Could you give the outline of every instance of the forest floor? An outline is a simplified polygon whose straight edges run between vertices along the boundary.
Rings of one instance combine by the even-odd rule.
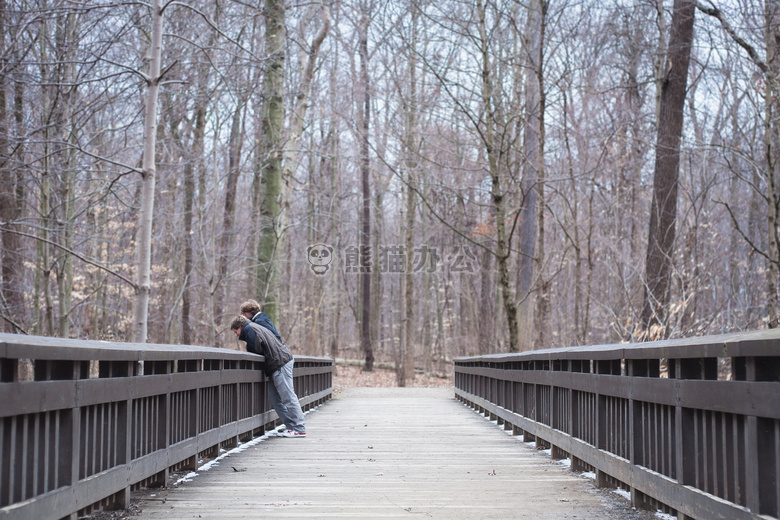
[[[368,373],[358,366],[350,366],[338,364],[334,367],[333,382],[334,396],[338,396],[345,388],[368,387],[398,387],[395,370],[376,368]],[[413,383],[406,386],[416,388],[430,388],[453,387],[453,378],[444,378],[433,375],[415,374]]]

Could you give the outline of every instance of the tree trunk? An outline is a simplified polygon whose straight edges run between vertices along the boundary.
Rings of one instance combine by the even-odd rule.
[[[145,104],[144,123],[144,142],[142,168],[143,181],[142,185],[136,242],[137,252],[137,275],[133,338],[133,342],[142,343],[147,342],[148,326],[148,311],[151,283],[151,266],[152,234],[156,173],[157,104],[159,91],[161,56],[162,50],[162,0],[152,0],[151,5],[152,26],[150,48],[148,53],[150,60]]]
[[[520,217],[519,251],[521,256],[518,275],[519,325],[521,332],[517,348],[524,351],[533,348],[534,337],[533,328],[535,319],[533,304],[535,299],[530,297],[534,285],[537,232],[538,184],[543,166],[542,133],[543,129],[542,66],[542,57],[545,17],[546,0],[533,0],[529,6],[526,28],[526,46],[528,53],[525,75],[525,121],[523,144],[524,161],[521,188],[523,198]]]
[[[375,357],[382,354],[384,347],[383,325],[382,320],[387,317],[381,312],[382,296],[382,271],[380,258],[384,237],[386,236],[384,206],[384,191],[378,181],[374,183],[374,200],[373,205],[374,211],[372,224],[372,244],[371,248],[373,264],[370,275],[371,279],[371,299],[370,308],[372,309],[369,328],[370,334],[370,341]]]
[[[5,73],[0,76],[0,222],[4,228],[0,232],[2,251],[0,262],[2,266],[2,275],[0,281],[0,316],[4,317],[2,330],[6,332],[18,332],[23,330],[24,318],[24,273],[22,261],[21,237],[14,232],[18,227],[17,221],[22,216],[24,199],[24,185],[22,177],[24,168],[14,163],[11,151],[13,123],[8,110],[6,94],[10,75]],[[6,0],[0,0],[0,68],[4,71],[9,71],[9,64],[6,56],[10,55],[10,50],[6,45],[7,40],[5,20],[6,14]],[[23,84],[17,81],[14,86],[17,127],[21,127],[22,90]],[[20,156],[17,150],[14,156]]]
[[[491,195],[496,225],[496,253],[498,265],[498,284],[507,318],[507,326],[509,334],[509,352],[517,352],[519,347],[518,336],[517,309],[510,282],[509,267],[510,245],[507,238],[506,227],[505,195],[503,185],[503,173],[500,166],[499,153],[495,141],[495,127],[493,101],[494,92],[492,82],[485,14],[485,8],[481,0],[477,4],[479,20],[479,34],[480,38],[482,67],[481,101],[484,108],[485,127],[484,142],[491,182]]]
[[[75,72],[77,39],[76,35],[77,23],[76,14],[70,13],[61,20],[57,28],[56,42],[57,46],[58,78],[58,106],[56,110],[55,125],[61,133],[59,137],[60,145],[57,155],[60,174],[56,182],[57,188],[56,193],[58,201],[56,242],[68,250],[73,250],[73,233],[75,206],[75,155],[76,137],[72,117],[72,104],[76,89]],[[57,333],[61,338],[69,335],[73,285],[73,256],[68,253],[60,253],[57,268],[58,308]]]
[[[573,339],[576,345],[585,345],[582,335],[584,329],[582,325],[583,305],[583,249],[580,234],[580,218],[579,213],[580,203],[577,188],[577,181],[574,170],[573,163],[574,159],[572,153],[569,137],[570,130],[568,124],[569,109],[568,104],[569,92],[568,87],[562,93],[562,100],[563,136],[566,153],[566,161],[568,173],[569,189],[569,196],[573,198],[569,204],[571,213],[571,239],[574,250],[573,282],[574,286],[573,311]]]
[[[235,203],[237,195],[237,187],[243,130],[244,101],[240,100],[239,105],[234,112],[228,148],[228,170],[226,183],[222,230],[220,236],[218,257],[217,284],[215,288],[214,309],[213,314],[215,319],[214,328],[214,346],[220,348],[223,344],[223,337],[218,332],[226,315],[225,302],[225,295],[229,279],[228,278],[230,251],[235,231]]]
[[[641,319],[648,339],[657,339],[666,336],[667,308],[670,296],[670,282],[674,248],[681,137],[689,60],[692,46],[695,5],[694,0],[675,0],[665,76],[662,87],[657,139],[653,194],[651,206],[646,265],[646,282],[644,304]]]
[[[369,135],[370,121],[370,98],[368,64],[368,31],[370,20],[368,13],[364,13],[360,28],[359,41],[360,73],[360,91],[362,95],[362,105],[360,113],[360,166],[362,201],[360,225],[360,266],[365,267],[371,265],[371,247],[370,240],[371,230],[370,207],[371,202],[370,183]],[[361,338],[361,345],[365,358],[365,371],[373,371],[374,355],[370,332],[371,312],[371,274],[369,268],[360,274],[362,287]],[[372,269],[379,269],[378,265],[373,265]]]
[[[53,317],[53,305],[51,296],[50,277],[51,272],[50,247],[48,243],[50,236],[49,232],[51,225],[51,157],[50,140],[51,130],[45,120],[49,115],[53,105],[52,87],[44,87],[42,91],[41,113],[42,119],[43,157],[41,163],[40,193],[38,206],[39,224],[36,260],[36,273],[34,294],[43,296],[43,309],[40,308],[40,299],[36,297],[34,303],[33,321],[35,325],[33,329],[34,333],[51,336],[54,332]],[[41,24],[38,35],[41,61],[40,70],[41,77],[44,81],[55,82],[50,76],[48,23],[45,19]]]
[[[495,281],[492,276],[493,268],[492,263],[493,257],[491,253],[488,249],[484,249],[482,254],[480,274],[480,302],[479,331],[478,342],[479,348],[477,353],[481,355],[490,353],[494,347],[495,329],[496,323],[495,314]]]
[[[415,356],[414,325],[415,308],[414,301],[414,238],[416,214],[416,181],[417,159],[419,152],[417,82],[417,39],[419,12],[412,1],[409,8],[411,12],[411,39],[407,58],[409,74],[408,79],[408,98],[405,102],[405,141],[404,146],[406,179],[403,191],[403,201],[405,216],[405,222],[403,227],[405,262],[403,280],[404,297],[401,338],[401,371],[398,386],[406,386],[414,381]]]
[[[335,251],[341,251],[341,238],[339,220],[341,206],[339,192],[341,183],[338,159],[340,155],[340,136],[337,130],[337,115],[331,111],[329,119],[329,132],[326,140],[327,146],[326,150],[328,157],[327,167],[329,186],[329,202],[333,209],[330,216],[327,245],[333,245]],[[329,278],[329,293],[333,295],[335,310],[329,336],[329,342],[330,356],[334,359],[338,357],[339,351],[340,334],[342,326],[341,319],[342,293],[339,289],[340,272],[336,271]],[[332,105],[335,105],[338,92],[337,75],[332,73],[329,82],[329,97]],[[338,53],[334,53],[332,66],[334,70],[338,70]]]
[[[536,307],[534,329],[536,336],[534,343],[534,348],[548,348],[553,345],[548,344],[550,332],[551,290],[552,283],[544,277],[543,268],[545,257],[545,173],[544,152],[545,132],[544,119],[546,98],[544,91],[543,60],[543,52],[545,33],[547,0],[541,0],[533,5],[533,9],[539,10],[533,31],[532,43],[535,80],[534,90],[538,96],[538,104],[532,112],[532,132],[537,134],[535,146],[528,159],[533,161],[537,174],[536,191],[538,195],[537,205],[537,245],[534,257],[534,270],[538,275],[540,281],[539,288],[536,298]]]
[[[777,328],[780,324],[780,315],[778,315],[778,284],[780,277],[780,198],[778,192],[778,177],[780,173],[780,105],[780,86],[777,81],[780,76],[780,41],[778,41],[778,32],[780,28],[780,0],[765,0],[765,9],[766,27],[765,38],[767,50],[767,63],[768,67],[765,96],[766,115],[765,130],[765,140],[767,167],[767,191],[768,267],[766,271],[767,292],[766,313],[767,328]]]
[[[207,109],[209,101],[208,88],[210,73],[209,63],[201,63],[199,67],[197,78],[198,82],[196,92],[193,135],[188,159],[185,163],[183,175],[184,179],[183,221],[184,229],[184,259],[181,315],[181,342],[186,345],[193,344],[195,340],[194,329],[194,321],[191,316],[194,268],[194,210],[196,186],[196,176],[204,169],[205,132],[207,121]]]
[[[414,282],[414,237],[415,209],[415,191],[410,187],[406,189],[406,207],[405,242],[406,262],[404,278],[404,304],[405,314],[403,318],[403,335],[405,346],[403,362],[404,386],[408,383],[413,383],[414,379],[415,359],[415,339],[414,335],[415,325],[414,320],[416,309],[414,304],[415,300]],[[411,166],[408,172],[410,186],[415,182]]]
[[[263,83],[262,140],[260,151],[264,160],[261,177],[262,191],[262,204],[259,223],[260,237],[258,244],[258,293],[262,300],[264,311],[273,322],[277,321],[279,293],[278,280],[278,268],[276,256],[279,245],[280,230],[278,225],[281,212],[282,182],[282,164],[284,145],[284,85],[285,63],[285,0],[265,0],[266,28],[266,46],[268,58],[265,64]]]

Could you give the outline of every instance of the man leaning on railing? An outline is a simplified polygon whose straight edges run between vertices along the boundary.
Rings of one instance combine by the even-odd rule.
[[[231,328],[239,340],[246,342],[248,351],[265,357],[264,371],[273,383],[269,388],[269,398],[281,421],[285,424],[286,430],[278,435],[285,437],[297,438],[306,436],[304,415],[293,386],[293,375],[294,359],[290,350],[267,329],[249,320],[241,314],[232,321]]]

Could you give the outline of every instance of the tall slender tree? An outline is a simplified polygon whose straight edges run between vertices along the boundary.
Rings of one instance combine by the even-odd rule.
[[[409,14],[411,21],[410,35],[407,59],[408,77],[406,99],[403,103],[404,107],[404,147],[406,179],[403,192],[405,212],[404,236],[405,270],[403,279],[404,301],[404,312],[401,335],[401,369],[398,386],[404,386],[414,381],[415,357],[415,306],[414,239],[416,215],[416,180],[420,138],[418,126],[418,115],[419,111],[418,100],[418,36],[420,12],[416,0],[411,0],[409,4]]]
[[[360,62],[359,115],[359,135],[361,191],[360,228],[360,264],[365,270],[360,274],[361,282],[361,345],[365,358],[365,371],[373,371],[374,355],[370,329],[372,309],[371,304],[371,269],[379,269],[378,265],[371,266],[371,217],[370,160],[370,139],[369,135],[371,110],[371,101],[369,71],[368,35],[371,18],[367,8],[360,14],[361,18],[359,22],[358,49]]]
[[[665,74],[661,89],[661,101],[658,122],[653,194],[650,210],[650,219],[646,263],[646,283],[644,304],[640,321],[651,339],[666,336],[665,326],[668,316],[668,304],[670,297],[672,267],[676,228],[676,217],[681,139],[688,70],[693,40],[695,0],[675,0],[674,5]]]
[[[534,286],[534,278],[541,274],[537,257],[537,242],[544,239],[539,236],[538,226],[542,221],[538,220],[539,194],[542,188],[539,181],[543,174],[543,131],[544,101],[542,85],[542,64],[546,8],[546,0],[533,0],[528,7],[525,32],[525,48],[527,53],[525,67],[525,122],[523,136],[523,149],[522,203],[520,215],[519,244],[518,297],[520,301],[519,308],[519,326],[523,334],[518,337],[518,350],[527,350],[534,347],[534,330],[536,299],[531,297]],[[546,294],[540,293],[540,298],[543,302]]]
[[[15,231],[18,225],[16,222],[21,216],[22,207],[19,199],[23,194],[24,183],[16,176],[22,169],[11,160],[14,155],[12,135],[14,124],[7,97],[10,86],[10,75],[12,47],[8,42],[14,41],[8,36],[6,22],[7,12],[5,0],[0,0],[0,220],[0,234],[2,253],[0,260],[2,267],[2,276],[0,280],[0,317],[3,321],[3,331],[12,332],[22,330],[23,293],[22,288],[23,276],[20,237]]]
[[[151,38],[147,55],[149,67],[146,77],[147,86],[144,113],[144,141],[142,165],[142,184],[136,241],[137,255],[137,277],[134,317],[133,342],[146,343],[148,333],[148,315],[151,286],[152,233],[156,178],[156,147],[158,116],[158,101],[161,76],[163,8],[162,0],[152,0],[150,5],[151,23]]]
[[[282,183],[284,143],[284,93],[285,61],[285,25],[286,13],[285,0],[265,0],[266,28],[265,37],[267,57],[264,64],[262,115],[262,140],[259,152],[263,160],[261,175],[262,202],[260,212],[258,251],[258,294],[263,299],[264,311],[274,322],[278,316],[278,251],[282,231],[279,226],[282,207],[281,203],[283,187]]]

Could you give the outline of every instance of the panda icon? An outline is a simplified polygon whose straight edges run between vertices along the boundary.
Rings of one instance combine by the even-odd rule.
[[[325,244],[317,243],[319,244],[310,245],[307,249],[307,258],[312,272],[317,275],[323,275],[328,271],[333,258],[333,247]]]

